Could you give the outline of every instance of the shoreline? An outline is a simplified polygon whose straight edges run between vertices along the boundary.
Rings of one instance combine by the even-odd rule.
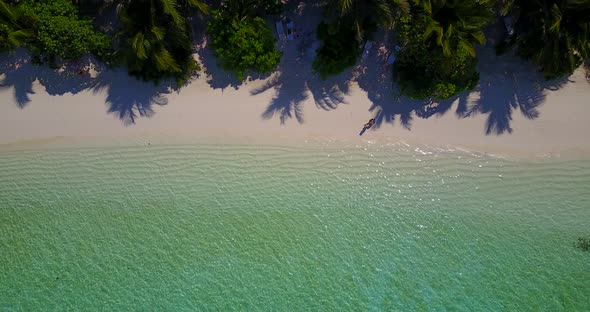
[[[431,144],[414,140],[368,140],[358,141],[329,138],[318,138],[281,140],[276,137],[261,138],[233,137],[213,137],[189,138],[169,137],[153,135],[117,137],[63,137],[25,140],[17,142],[5,143],[0,144],[0,155],[15,153],[67,151],[102,149],[109,150],[121,150],[143,148],[168,148],[201,147],[205,149],[212,147],[226,147],[231,149],[235,147],[293,149],[305,151],[330,152],[360,150],[370,152],[382,152],[391,151],[393,156],[400,153],[407,153],[419,155],[467,155],[479,158],[489,158],[521,163],[533,163],[549,161],[585,161],[590,160],[590,149],[573,148],[569,150],[565,150],[545,152],[527,149],[513,149],[496,146],[480,149],[473,146]]]
[[[231,75],[214,66],[206,49],[196,56],[204,58],[199,63],[210,64],[188,85],[176,92],[128,77],[125,70],[104,70],[90,77],[67,77],[43,67],[33,67],[21,51],[3,58],[0,94],[0,151],[23,149],[146,144],[150,142],[170,144],[196,144],[200,143],[229,144],[251,144],[295,146],[313,142],[336,142],[347,146],[398,143],[446,149],[460,149],[514,159],[530,160],[551,158],[566,159],[590,159],[590,121],[588,123],[590,87],[581,68],[566,80],[545,82],[530,66],[513,56],[496,56],[490,47],[479,49],[481,84],[472,92],[461,95],[453,101],[439,101],[428,104],[397,97],[391,81],[391,69],[383,66],[376,47],[370,57],[342,75],[322,81],[311,73],[309,61],[295,61],[298,54],[296,44],[286,48],[278,71],[264,79],[249,80],[238,86],[217,83]],[[374,128],[359,136],[362,126],[371,118],[377,119]]]

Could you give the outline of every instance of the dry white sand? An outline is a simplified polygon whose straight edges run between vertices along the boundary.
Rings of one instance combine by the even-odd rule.
[[[391,69],[385,65],[388,37],[383,37],[374,45],[368,58],[343,75],[323,82],[311,73],[310,56],[302,52],[313,49],[315,40],[309,30],[316,26],[308,23],[299,32],[301,38],[284,44],[284,55],[278,71],[265,79],[256,79],[242,84],[236,89],[232,76],[216,67],[214,59],[202,41],[198,56],[205,68],[191,84],[175,92],[130,78],[124,70],[112,71],[103,70],[96,77],[56,72],[43,67],[32,66],[26,53],[0,54],[0,145],[0,149],[99,144],[148,144],[205,142],[259,144],[303,144],[310,141],[334,141],[355,145],[403,142],[448,148],[461,148],[490,154],[553,157],[585,157],[590,154],[590,87],[581,68],[568,80],[547,83],[527,64],[512,56],[496,57],[490,48],[479,49],[481,77],[480,86],[470,94],[465,94],[455,100],[429,104],[426,108],[420,103],[397,97],[391,82]],[[376,126],[359,136],[363,124],[373,117],[377,120]],[[303,24],[295,18],[296,25]]]

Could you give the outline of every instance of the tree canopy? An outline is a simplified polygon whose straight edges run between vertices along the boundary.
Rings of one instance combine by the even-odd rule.
[[[211,45],[222,67],[227,70],[235,72],[239,80],[243,80],[248,71],[254,71],[262,73],[267,73],[275,70],[283,54],[275,49],[275,41],[272,32],[263,19],[257,16],[251,16],[247,9],[237,6],[227,10],[216,10],[212,12],[212,19],[208,26],[208,32],[211,38]]]
[[[402,93],[413,98],[448,98],[467,89],[472,89],[478,83],[479,75],[476,71],[477,60],[475,56],[474,45],[486,42],[481,29],[492,19],[492,2],[483,0],[479,1],[456,1],[421,1],[412,6],[411,13],[401,18],[398,29],[402,47],[394,67],[395,76],[400,86]]]
[[[372,38],[377,29],[395,29],[394,36],[401,49],[396,55],[392,73],[403,94],[413,98],[447,98],[475,86],[478,82],[476,46],[485,44],[483,28],[495,19],[502,23],[502,16],[510,17],[514,24],[507,39],[497,46],[498,51],[513,47],[516,53],[535,63],[547,80],[569,75],[590,57],[590,0],[328,0],[323,2],[323,20],[319,23],[316,33],[320,42],[312,68],[322,79],[339,74],[357,63],[364,44]],[[221,66],[243,80],[249,71],[267,73],[276,69],[283,54],[275,48],[275,37],[269,23],[273,24],[278,20],[267,15],[284,12],[285,3],[281,0],[225,0],[214,2],[194,0],[0,0],[0,51],[10,51],[22,45],[32,51],[34,59],[56,64],[57,60],[72,60],[91,52],[108,63],[119,61],[126,65],[130,74],[141,79],[157,82],[162,79],[173,78],[181,85],[199,68],[193,57],[194,13],[208,14],[212,5],[211,16],[205,19],[210,45]],[[101,13],[116,11],[120,24],[105,25]],[[102,33],[94,25],[101,26]]]
[[[503,14],[512,16],[516,22],[514,26],[514,37],[511,42],[516,44],[517,52],[522,56],[533,61],[543,72],[546,79],[553,79],[565,75],[569,75],[582,64],[584,60],[590,58],[590,0],[549,0],[535,1],[511,0],[504,3]]]
[[[33,18],[24,14],[23,10],[19,7],[8,6],[4,1],[0,0],[0,51],[8,51],[20,46],[33,37],[33,30],[26,25],[32,24],[35,20]]]
[[[322,44],[318,50],[316,57],[312,65],[313,70],[319,75],[321,79],[325,79],[330,76],[336,75],[342,72],[356,63],[359,55],[359,43],[354,39],[355,33],[351,28],[339,28],[331,33],[329,29],[330,25],[322,23],[318,26],[317,35]]]
[[[407,0],[330,0],[328,4],[326,14],[329,18],[330,22],[336,22],[339,27],[347,27],[354,31],[358,41],[361,41],[379,26],[384,27],[392,26],[399,12],[407,13],[409,9],[409,4]]]
[[[87,53],[94,53],[100,57],[105,57],[110,48],[110,42],[106,35],[96,31],[90,21],[79,17],[77,9],[71,1],[65,0],[39,1],[31,0],[27,0],[22,3],[21,8],[26,16],[30,16],[34,18],[33,28],[35,35],[30,47],[33,52],[38,54],[44,59],[50,62],[54,62],[57,57],[65,60],[78,58]]]
[[[130,74],[145,80],[151,80],[156,82],[163,78],[172,77],[176,79],[179,84],[183,84],[198,67],[192,56],[193,50],[190,30],[185,16],[179,12],[180,8],[176,1],[168,0],[128,0],[122,7],[120,18],[125,27],[121,35],[123,39],[122,46],[122,52]],[[207,9],[198,5],[199,1],[188,1],[187,5],[193,5],[201,10]]]

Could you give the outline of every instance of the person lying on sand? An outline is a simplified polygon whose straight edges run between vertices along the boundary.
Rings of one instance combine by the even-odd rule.
[[[374,118],[372,118],[364,125],[364,129],[368,129],[372,127],[374,123]]]

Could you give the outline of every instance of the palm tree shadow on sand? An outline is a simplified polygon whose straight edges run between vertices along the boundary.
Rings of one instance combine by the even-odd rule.
[[[309,31],[302,34],[297,40],[285,42],[283,56],[276,73],[261,86],[252,90],[251,95],[261,94],[273,88],[275,93],[268,106],[262,114],[262,118],[271,119],[277,114],[282,125],[289,119],[294,118],[300,123],[304,122],[302,105],[311,95],[317,109],[332,110],[342,104],[346,104],[345,97],[350,91],[350,83],[352,75],[352,68],[337,76],[322,80],[313,72],[311,66],[318,43],[313,32]]]
[[[397,118],[403,128],[411,130],[412,122],[415,116],[423,119],[444,115],[456,104],[455,114],[459,118],[473,117],[479,114],[487,115],[484,131],[486,135],[494,134],[498,135],[514,132],[511,123],[514,111],[519,111],[528,119],[535,119],[539,117],[538,107],[544,103],[547,91],[555,91],[568,82],[567,78],[550,81],[545,81],[541,73],[534,69],[530,63],[513,55],[496,56],[491,46],[478,49],[479,63],[478,67],[481,77],[479,85],[471,92],[467,91],[446,100],[435,100],[431,99],[422,101],[409,99],[400,95],[395,83],[391,83],[392,68],[386,65],[384,58],[379,56],[371,58],[361,63],[357,70],[357,81],[361,89],[365,90],[371,103],[369,110],[375,118],[375,128],[379,128],[384,123],[394,124]]]
[[[308,99],[310,94],[317,108],[325,110],[332,110],[337,108],[341,104],[346,104],[345,97],[349,92],[349,79],[342,78],[341,76],[323,81],[311,72],[310,68],[305,69],[303,64],[296,66],[279,66],[279,72],[272,77],[261,87],[251,90],[251,95],[257,95],[265,92],[271,89],[275,89],[275,94],[266,109],[262,114],[262,118],[267,119],[271,119],[277,114],[282,125],[289,119],[294,118],[300,123],[304,122],[302,105],[304,101]]]
[[[229,87],[237,90],[241,85],[245,84],[249,81],[269,78],[270,74],[262,74],[254,72],[249,72],[245,75],[248,77],[246,81],[241,81],[237,79],[237,75],[233,72],[224,70],[209,43],[210,39],[205,31],[207,28],[207,21],[201,16],[193,16],[190,20],[192,26],[193,38],[200,38],[193,42],[194,51],[198,54],[199,61],[203,68],[202,72],[206,78],[207,82],[211,88],[224,90]]]
[[[439,116],[447,112],[451,107],[453,103],[460,96],[447,100],[413,100],[399,95],[399,91],[393,82],[392,66],[387,64],[387,59],[391,52],[386,47],[391,44],[385,38],[378,46],[371,50],[366,58],[361,60],[356,67],[353,75],[360,88],[366,92],[367,96],[371,103],[369,110],[373,115],[375,123],[371,129],[379,129],[385,122],[394,125],[397,120],[404,129],[411,130],[413,120],[415,116],[422,118],[429,118],[436,115]],[[387,36],[386,32],[380,36]]]
[[[107,104],[107,113],[116,115],[125,125],[134,124],[140,117],[150,117],[154,115],[153,105],[164,105],[168,103],[165,96],[173,87],[171,83],[163,83],[156,87],[153,83],[140,81],[128,75],[125,69],[107,70],[104,65],[89,57],[75,62],[76,67],[72,68],[71,64],[65,64],[61,69],[53,69],[43,65],[32,65],[30,54],[21,48],[10,54],[6,53],[1,55],[0,70],[0,89],[13,89],[15,102],[19,108],[24,109],[31,100],[30,95],[34,94],[33,86],[36,80],[44,87],[47,94],[54,96],[68,94],[76,94],[82,91],[91,90],[96,93],[106,92],[105,104]],[[94,76],[87,72],[79,72],[78,69],[91,64],[97,74]]]
[[[154,104],[160,106],[166,105],[168,101],[165,95],[170,93],[174,86],[169,82],[165,83],[163,82],[156,86],[153,83],[141,81],[129,76],[124,68],[117,70],[107,70],[102,72],[93,83],[92,89],[95,94],[106,92],[105,104],[107,105],[107,113],[116,115],[126,126],[135,124],[139,118],[151,118],[155,113],[153,107]]]
[[[511,123],[514,112],[519,111],[525,118],[533,120],[540,116],[538,109],[545,101],[548,92],[557,90],[570,81],[567,77],[549,81],[544,80],[542,74],[534,68],[532,64],[512,55],[496,56],[492,50],[488,48],[478,49],[480,61],[478,67],[481,76],[479,85],[475,88],[466,106],[458,106],[457,115],[464,118],[482,114],[487,115],[484,131],[487,135],[494,134],[498,135],[514,132]]]
[[[63,95],[67,93],[76,94],[90,87],[93,79],[88,72],[79,71],[79,69],[88,66],[92,63],[96,63],[92,58],[87,56],[76,62],[64,63],[63,67],[56,69],[52,69],[45,65],[33,65],[30,54],[25,49],[18,49],[13,53],[5,53],[0,55],[0,90],[13,88],[15,102],[19,108],[24,109],[31,100],[30,95],[35,93],[32,86],[36,80],[45,88],[45,92],[50,95]]]

